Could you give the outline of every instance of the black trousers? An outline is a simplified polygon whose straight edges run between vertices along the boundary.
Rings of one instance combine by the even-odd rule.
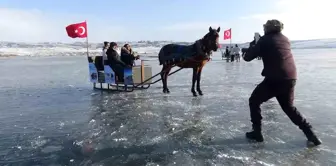
[[[260,105],[265,102],[274,97],[276,98],[280,105],[282,109],[294,124],[298,126],[300,129],[304,129],[312,127],[306,120],[300,113],[294,105],[294,92],[296,80],[273,80],[265,78],[254,90],[251,95],[249,99],[249,103],[251,120],[254,130],[261,130],[261,121],[262,119]]]
[[[231,62],[233,62],[235,58],[235,55],[230,55],[231,57]]]
[[[113,70],[118,77],[119,81],[123,81],[124,77],[123,79],[124,75],[124,67],[122,65],[118,64],[112,64],[114,65],[110,65]]]

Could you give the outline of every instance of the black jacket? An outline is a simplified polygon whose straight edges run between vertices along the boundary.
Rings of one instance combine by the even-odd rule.
[[[263,65],[264,63],[264,68],[261,75],[266,77],[264,78],[277,79],[297,79],[297,74],[296,67],[292,53],[289,39],[280,32],[275,32],[277,33],[272,33],[266,34],[260,38],[257,44],[251,46],[246,53],[244,57],[244,61],[250,61],[254,59],[259,56],[262,57]]]
[[[126,64],[120,60],[120,56],[119,56],[118,52],[111,48],[109,48],[106,53],[107,57],[107,60],[108,64],[112,66],[118,64],[124,67],[126,66]]]

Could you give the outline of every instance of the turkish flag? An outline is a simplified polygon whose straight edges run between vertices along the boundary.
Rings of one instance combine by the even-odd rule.
[[[224,31],[224,40],[229,39],[231,39],[231,28],[229,29]]]
[[[82,23],[71,24],[66,27],[66,30],[69,37],[74,38],[83,38],[87,37],[87,26],[86,22],[80,22]]]

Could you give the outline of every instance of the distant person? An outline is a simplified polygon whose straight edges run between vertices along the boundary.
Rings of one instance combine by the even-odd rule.
[[[108,58],[107,60],[107,54],[106,53],[110,46],[110,43],[106,41],[104,41],[104,47],[103,45],[102,55],[104,63],[107,62]]]
[[[260,105],[265,102],[274,97],[277,99],[282,109],[287,115],[293,123],[299,127],[307,137],[308,141],[313,142],[316,146],[322,144],[313,131],[312,127],[300,113],[294,105],[294,91],[297,78],[297,74],[296,67],[291,50],[289,39],[281,33],[283,29],[283,23],[277,20],[268,20],[264,26],[264,31],[265,35],[260,38],[256,45],[252,45],[248,50],[244,57],[244,61],[251,61],[261,55],[264,67],[262,74],[265,78],[253,91],[249,100],[250,113],[253,131],[245,133],[247,138],[261,142],[264,140],[261,130],[261,121],[262,119]]]
[[[117,47],[117,43],[111,41],[110,46],[107,50],[106,55],[107,53],[107,61],[110,66],[118,77],[118,80],[122,82],[124,79],[123,80],[124,74],[124,70],[126,67],[130,67],[132,66],[127,66],[125,63],[120,60],[120,56],[117,51],[118,45]]]
[[[121,49],[121,59],[125,64],[129,66],[133,66],[134,65],[134,61],[139,59],[139,55],[136,55],[135,52],[133,52],[130,45],[129,44],[125,44]]]
[[[230,50],[231,62],[234,62],[235,56],[233,49],[233,46],[231,46]]]
[[[237,44],[236,44],[234,48],[233,47],[233,51],[236,61],[239,62],[240,62],[240,50],[241,50]]]
[[[107,59],[106,52],[109,47],[109,42],[105,41],[103,46],[101,56],[96,56],[95,59],[95,65],[98,71],[103,71],[104,69],[104,61],[108,60]]]
[[[227,62],[229,62],[230,58],[230,51],[228,46],[226,46],[225,55]]]

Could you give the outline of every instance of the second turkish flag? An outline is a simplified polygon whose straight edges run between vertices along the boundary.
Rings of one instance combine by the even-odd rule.
[[[231,39],[231,28],[229,29],[224,31],[224,40]]]

